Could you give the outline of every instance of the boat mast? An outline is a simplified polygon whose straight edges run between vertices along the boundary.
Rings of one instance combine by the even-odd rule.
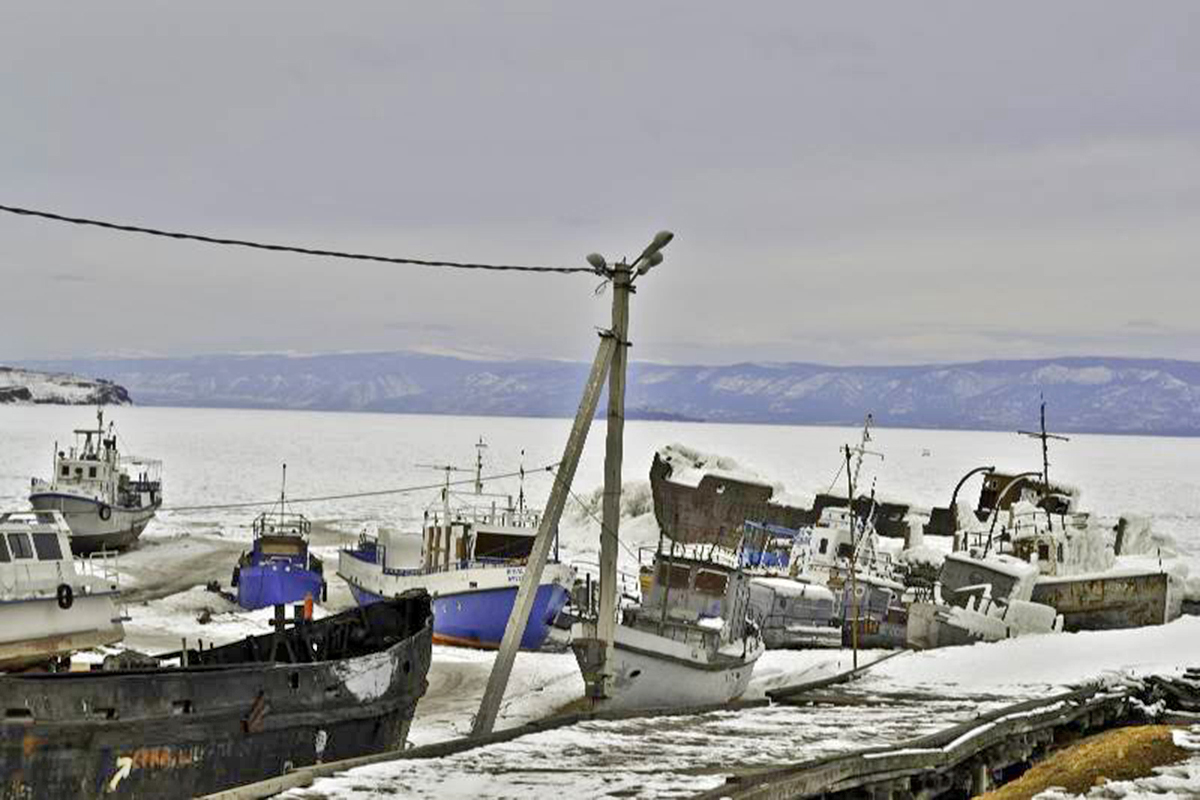
[[[1043,463],[1042,479],[1043,483],[1043,507],[1046,513],[1048,522],[1052,532],[1053,523],[1049,500],[1051,491],[1048,476],[1048,440],[1053,439],[1063,441],[1069,441],[1069,437],[1048,433],[1046,426],[1046,404],[1043,394],[1040,405],[1040,432],[1018,431],[1019,435],[1023,435],[1041,440]]]
[[[286,461],[282,465],[281,495],[280,498],[280,521],[281,531],[284,520],[285,507],[286,489]]]
[[[859,609],[857,579],[857,559],[860,542],[856,534],[856,513],[854,507],[855,493],[864,455],[878,456],[882,461],[884,454],[866,450],[866,444],[871,441],[870,428],[873,422],[872,414],[867,414],[862,431],[859,444],[853,449],[849,444],[844,445],[845,466],[848,482],[848,494],[847,505],[851,544],[850,568],[852,591],[852,633],[853,665],[856,670],[858,666],[858,649]],[[867,526],[865,519],[862,536],[866,535]]]
[[[475,446],[477,451],[476,467],[475,490],[475,495],[482,495],[483,489],[482,473],[483,459],[483,451],[488,447],[481,436],[478,442]]]

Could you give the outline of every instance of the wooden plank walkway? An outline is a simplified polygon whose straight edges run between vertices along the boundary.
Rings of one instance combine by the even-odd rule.
[[[877,796],[916,796],[928,792],[935,794],[957,787],[973,796],[987,790],[994,776],[1030,761],[1055,743],[1118,723],[1128,717],[1130,693],[1124,689],[1110,690],[1090,687],[1046,698],[1019,703],[982,715],[971,721],[895,746],[876,748],[814,760],[779,769],[749,772],[728,779],[724,785],[698,796],[704,800],[727,798],[770,800],[786,798],[831,797],[869,792]]]

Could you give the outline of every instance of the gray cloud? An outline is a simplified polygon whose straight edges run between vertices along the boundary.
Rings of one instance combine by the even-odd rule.
[[[1150,5],[1083,2],[980,4],[663,3],[438,5],[277,3],[82,7],[58,2],[0,9],[0,85],[4,93],[1,202],[215,233],[415,256],[576,264],[593,249],[612,257],[635,253],[660,226],[678,232],[665,265],[646,279],[634,305],[635,356],[667,361],[788,360],[879,363],[1092,353],[1200,358],[1200,330],[1192,308],[1200,227],[1200,55],[1194,41],[1200,6],[1170,0]],[[242,252],[72,229],[0,215],[0,291],[24,298],[0,316],[0,358],[63,356],[133,348],[173,354],[258,350],[426,349],[585,358],[608,311],[589,278],[465,275]],[[43,275],[90,275],[86,304],[63,282]],[[41,325],[46,309],[63,305],[59,326]]]

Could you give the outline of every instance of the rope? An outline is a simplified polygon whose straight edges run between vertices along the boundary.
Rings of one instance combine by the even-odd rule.
[[[136,233],[179,240],[189,240],[213,244],[342,259],[422,266],[477,270],[567,274],[581,273],[590,274],[604,274],[597,269],[581,267],[577,268],[462,262],[395,257],[276,244],[172,231],[65,215],[20,207],[0,205],[0,212],[116,231]]]
[[[629,548],[619,537],[619,536],[606,526],[602,519],[598,517],[584,501],[568,486],[566,486],[568,493],[591,518],[600,525],[601,532],[611,537],[631,556],[637,561],[638,557],[637,553]],[[553,467],[548,467],[548,471],[553,471]]]

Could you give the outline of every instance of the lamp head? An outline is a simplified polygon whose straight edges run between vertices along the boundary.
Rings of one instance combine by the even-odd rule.
[[[607,268],[607,263],[603,256],[597,253],[592,253],[586,256],[586,260],[596,271],[601,271]]]
[[[661,252],[655,251],[646,258],[642,260],[642,264],[637,271],[637,275],[645,275],[651,268],[661,264],[664,258]]]

